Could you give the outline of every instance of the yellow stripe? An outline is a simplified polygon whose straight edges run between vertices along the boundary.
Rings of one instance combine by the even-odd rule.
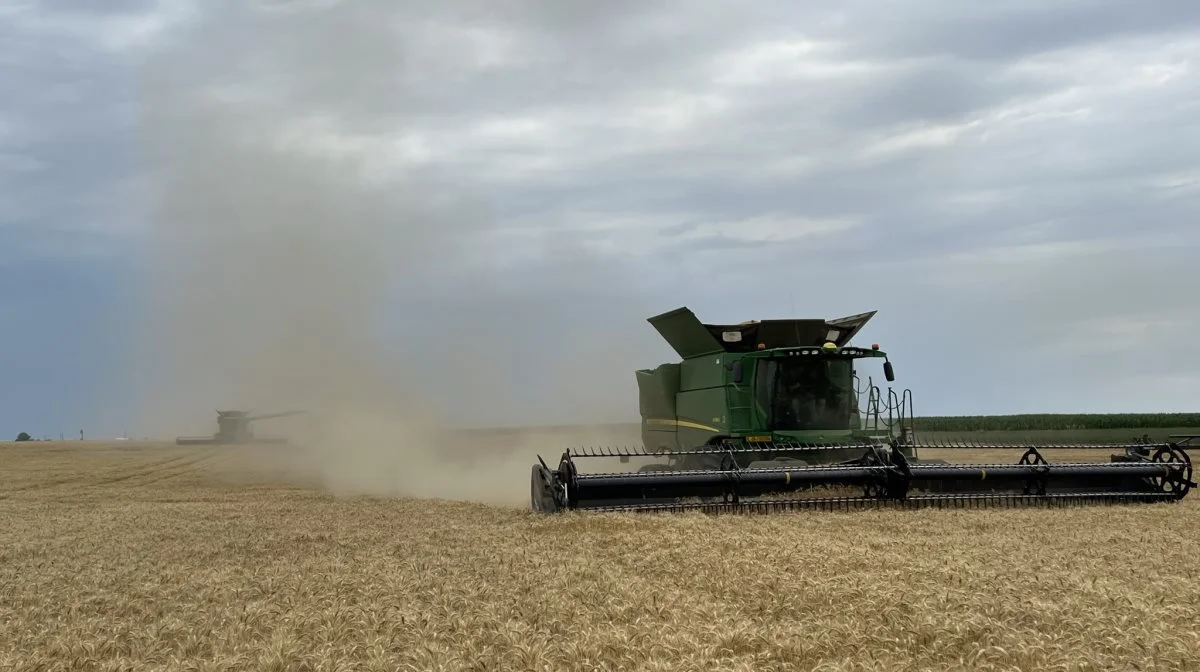
[[[645,423],[650,424],[666,425],[671,426],[692,428],[712,432],[721,432],[719,428],[684,420],[660,419],[647,419]]]

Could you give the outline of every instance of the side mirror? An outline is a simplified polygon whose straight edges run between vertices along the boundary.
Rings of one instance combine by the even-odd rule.
[[[883,366],[886,380],[889,382],[895,382],[895,376],[892,364],[890,361],[885,361]]]
[[[744,373],[743,364],[741,361],[737,361],[731,366],[732,380],[735,384],[741,384],[744,379]]]

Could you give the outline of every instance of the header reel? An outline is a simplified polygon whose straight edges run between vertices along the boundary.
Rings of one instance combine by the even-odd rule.
[[[946,444],[918,445],[918,449],[1024,450],[1016,464],[974,464],[905,458],[898,442],[866,445],[859,459],[815,466],[779,458],[825,450],[847,450],[848,445],[770,445],[777,462],[755,462],[744,468],[745,454],[761,454],[765,447],[727,447],[653,453],[640,451],[564,451],[557,468],[551,470],[540,456],[531,473],[531,503],[534,511],[549,512],[572,510],[615,511],[649,511],[760,512],[801,509],[844,509],[868,507],[954,507],[1178,502],[1194,487],[1191,459],[1180,443],[1043,446]],[[668,457],[681,455],[708,457],[721,465],[712,469],[673,469],[666,465],[652,465],[634,473],[580,473],[575,460],[598,457]],[[1051,449],[1089,450],[1122,449],[1124,453],[1110,455],[1110,462],[1049,462],[1040,451]],[[829,493],[834,487],[854,494]]]

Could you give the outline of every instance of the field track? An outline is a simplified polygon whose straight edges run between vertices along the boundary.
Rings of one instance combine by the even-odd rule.
[[[1200,670],[1200,492],[1182,504],[1049,510],[820,512],[741,517],[597,515],[535,516],[525,511],[526,480],[512,484],[514,506],[396,497],[336,496],[322,491],[320,475],[289,457],[288,447],[222,448],[130,443],[0,444],[0,670],[1027,670]],[[499,476],[527,478],[531,452]]]

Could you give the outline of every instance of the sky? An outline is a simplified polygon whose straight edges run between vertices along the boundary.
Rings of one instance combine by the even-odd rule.
[[[381,390],[477,425],[637,420],[635,370],[675,357],[644,319],[686,304],[707,322],[879,312],[858,339],[887,349],[920,414],[1197,411],[1200,365],[1192,354],[1200,286],[1200,4],[1186,0],[969,3],[931,0],[812,2],[408,2],[115,0],[0,3],[0,193],[0,373],[0,435],[132,436],[211,431],[213,408],[320,403]]]

